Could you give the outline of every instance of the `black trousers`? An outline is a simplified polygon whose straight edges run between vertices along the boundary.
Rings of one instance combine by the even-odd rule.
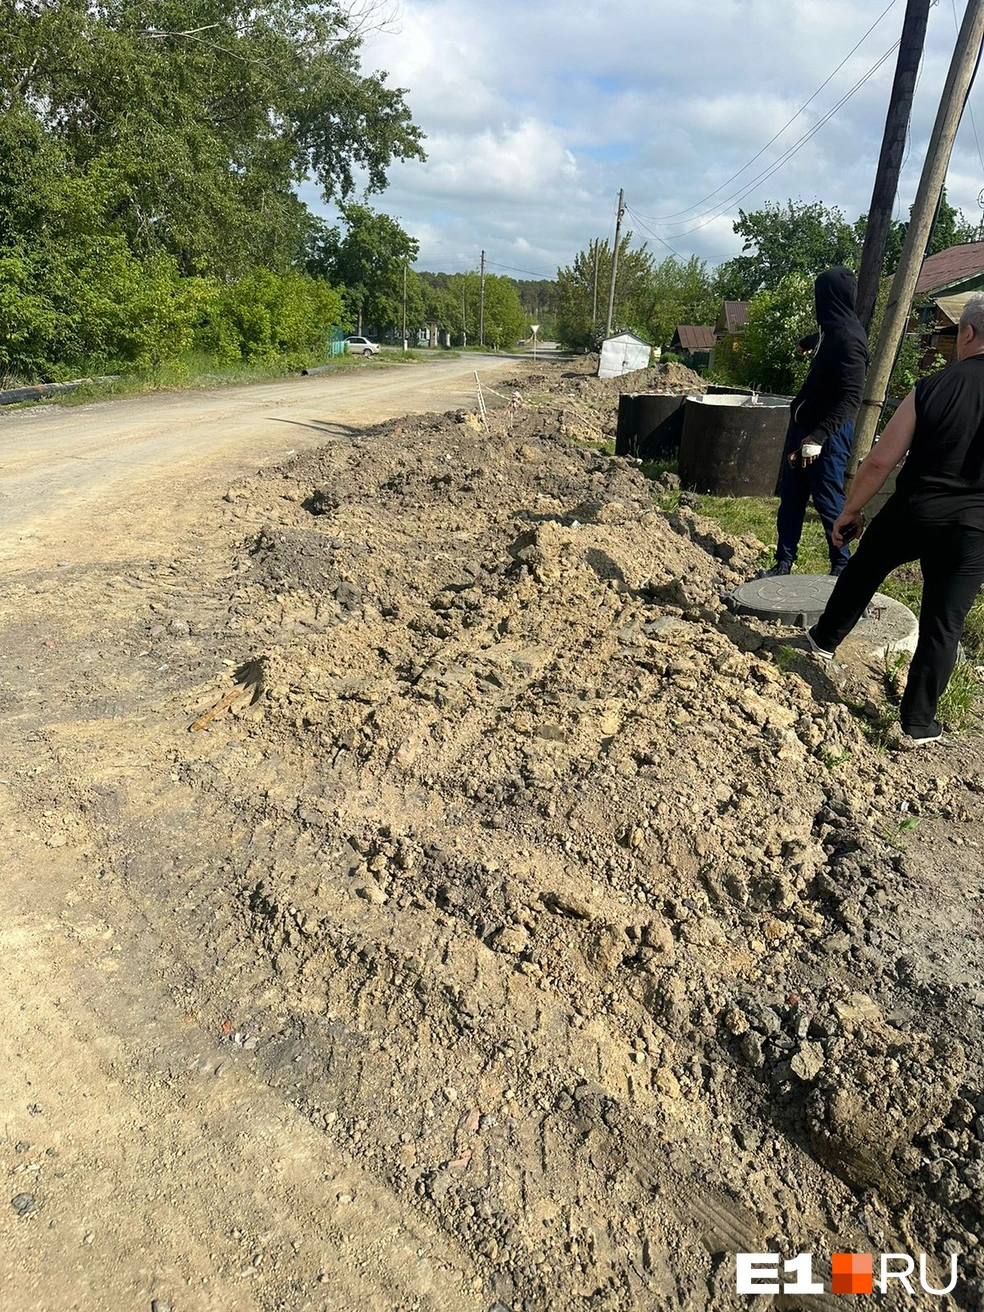
[[[903,563],[919,560],[924,584],[920,613],[918,644],[909,671],[900,711],[902,730],[914,734],[937,729],[936,707],[953,671],[965,618],[984,580],[984,531],[955,524],[925,524],[914,519],[903,504],[889,502],[871,523],[837,583],[813,634],[818,646],[831,651],[852,631],[886,576]]]

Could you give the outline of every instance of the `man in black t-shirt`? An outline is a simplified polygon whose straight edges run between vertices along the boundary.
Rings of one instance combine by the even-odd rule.
[[[903,563],[919,560],[924,581],[917,648],[910,667],[900,711],[902,731],[915,742],[935,741],[943,733],[936,717],[938,701],[953,671],[966,616],[984,580],[984,294],[968,300],[958,325],[957,362],[921,382],[903,401],[858,472],[843,510],[832,529],[836,545],[865,534],[838,582],[821,618],[808,635],[812,649],[827,659],[855,626],[886,576]],[[881,488],[891,471],[908,454],[893,495],[865,533],[862,509]]]

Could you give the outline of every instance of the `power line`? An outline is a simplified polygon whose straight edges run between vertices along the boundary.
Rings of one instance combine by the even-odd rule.
[[[890,0],[889,4],[857,43],[815,92],[769,141],[739,170],[700,201],[682,210],[667,216],[643,216],[653,222],[660,223],[668,222],[697,210],[726,187],[743,173],[768,150],[809,106],[834,78],[896,4],[898,0]]]
[[[540,280],[551,281],[555,280],[555,275],[514,268],[511,266],[506,266],[490,260],[486,259],[486,264],[515,273],[522,273]]]
[[[670,251],[672,255],[678,259],[682,260],[685,258],[657,233],[651,229],[631,207],[626,204],[625,208],[628,214],[652,237],[658,241]]]
[[[670,234],[673,240],[679,240],[707,226],[725,213],[731,204],[743,200],[763,182],[772,176],[808,142],[860,88],[864,85],[897,50],[900,42],[896,41],[847,93],[806,133],[776,161],[754,179],[743,189],[729,196],[722,204],[722,208],[710,214],[701,222],[682,232]]]
[[[982,170],[984,173],[984,155],[982,151],[975,120],[973,110],[969,103],[969,90],[967,108],[969,112],[978,155]],[[951,5],[955,27],[959,35],[959,25],[955,5],[955,0],[951,0]]]

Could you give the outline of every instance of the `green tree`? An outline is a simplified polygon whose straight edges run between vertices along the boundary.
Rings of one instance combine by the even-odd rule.
[[[484,344],[496,350],[512,348],[527,331],[527,317],[523,312],[515,282],[507,276],[486,274],[484,304]],[[477,333],[472,339],[478,341]]]
[[[234,278],[259,265],[284,268],[297,258],[311,218],[295,191],[302,178],[314,177],[327,197],[349,197],[357,168],[366,172],[370,192],[383,188],[390,160],[422,157],[420,132],[412,123],[401,91],[387,87],[384,74],[364,74],[359,67],[360,37],[339,0],[155,0],[101,0],[8,0],[0,33],[0,111],[20,123],[28,119],[58,153],[62,175],[93,182],[105,202],[103,214],[138,257],[162,250],[177,258],[181,272]],[[30,133],[22,127],[20,149],[28,145]],[[37,231],[23,230],[18,235],[31,242]]]
[[[578,251],[571,266],[558,270],[556,333],[559,341],[567,347],[598,346],[604,333],[613,249],[608,243],[598,241],[587,251]],[[627,232],[619,241],[612,331],[632,330],[643,335],[648,335],[647,314],[651,304],[651,287],[655,260],[645,246],[631,250],[632,232]],[[595,294],[595,263],[597,259],[597,294]]]
[[[927,256],[936,254],[953,246],[976,240],[978,231],[964,216],[962,212],[950,205],[944,189],[926,252]],[[891,225],[881,272],[885,276],[893,276],[898,265],[908,228],[908,221],[897,221]],[[861,216],[856,225],[860,238],[863,243],[867,216]]]
[[[735,384],[781,395],[792,395],[797,391],[809,368],[809,359],[796,351],[797,342],[816,329],[812,277],[803,273],[792,273],[783,278],[775,289],[761,292],[750,300],[747,326],[741,335],[718,345],[714,358],[715,372]]]
[[[404,231],[397,221],[360,203],[343,201],[339,207],[346,229],[322,227],[308,249],[308,271],[341,286],[346,310],[360,334],[365,327],[380,335],[402,329],[404,274],[407,269],[407,327],[418,327],[423,319],[423,298],[419,279],[408,270],[419,250],[419,242]]]
[[[749,384],[762,390],[779,394],[795,394],[806,377],[810,361],[797,350],[798,341],[816,330],[813,278],[810,274],[789,273],[772,290],[762,292],[750,302],[747,324],[739,340],[745,378]]]
[[[796,203],[789,199],[785,205],[767,204],[760,210],[747,213],[741,209],[733,228],[736,234],[744,238],[742,254],[720,265],[715,278],[715,290],[721,299],[747,300],[761,290],[774,290],[789,274],[806,274],[813,278],[827,268],[843,264],[856,269],[860,258],[861,244],[856,226],[848,223],[839,209],[825,206],[820,202]]]
[[[669,346],[677,327],[682,324],[713,324],[717,316],[719,301],[705,262],[694,256],[685,262],[671,256],[651,268],[646,287],[646,301],[641,311],[648,335],[656,345]]]

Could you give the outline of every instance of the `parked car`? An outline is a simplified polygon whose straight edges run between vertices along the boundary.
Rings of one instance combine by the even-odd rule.
[[[378,353],[380,349],[379,345],[362,336],[350,336],[347,340],[347,351],[350,353],[359,354],[368,357]]]

